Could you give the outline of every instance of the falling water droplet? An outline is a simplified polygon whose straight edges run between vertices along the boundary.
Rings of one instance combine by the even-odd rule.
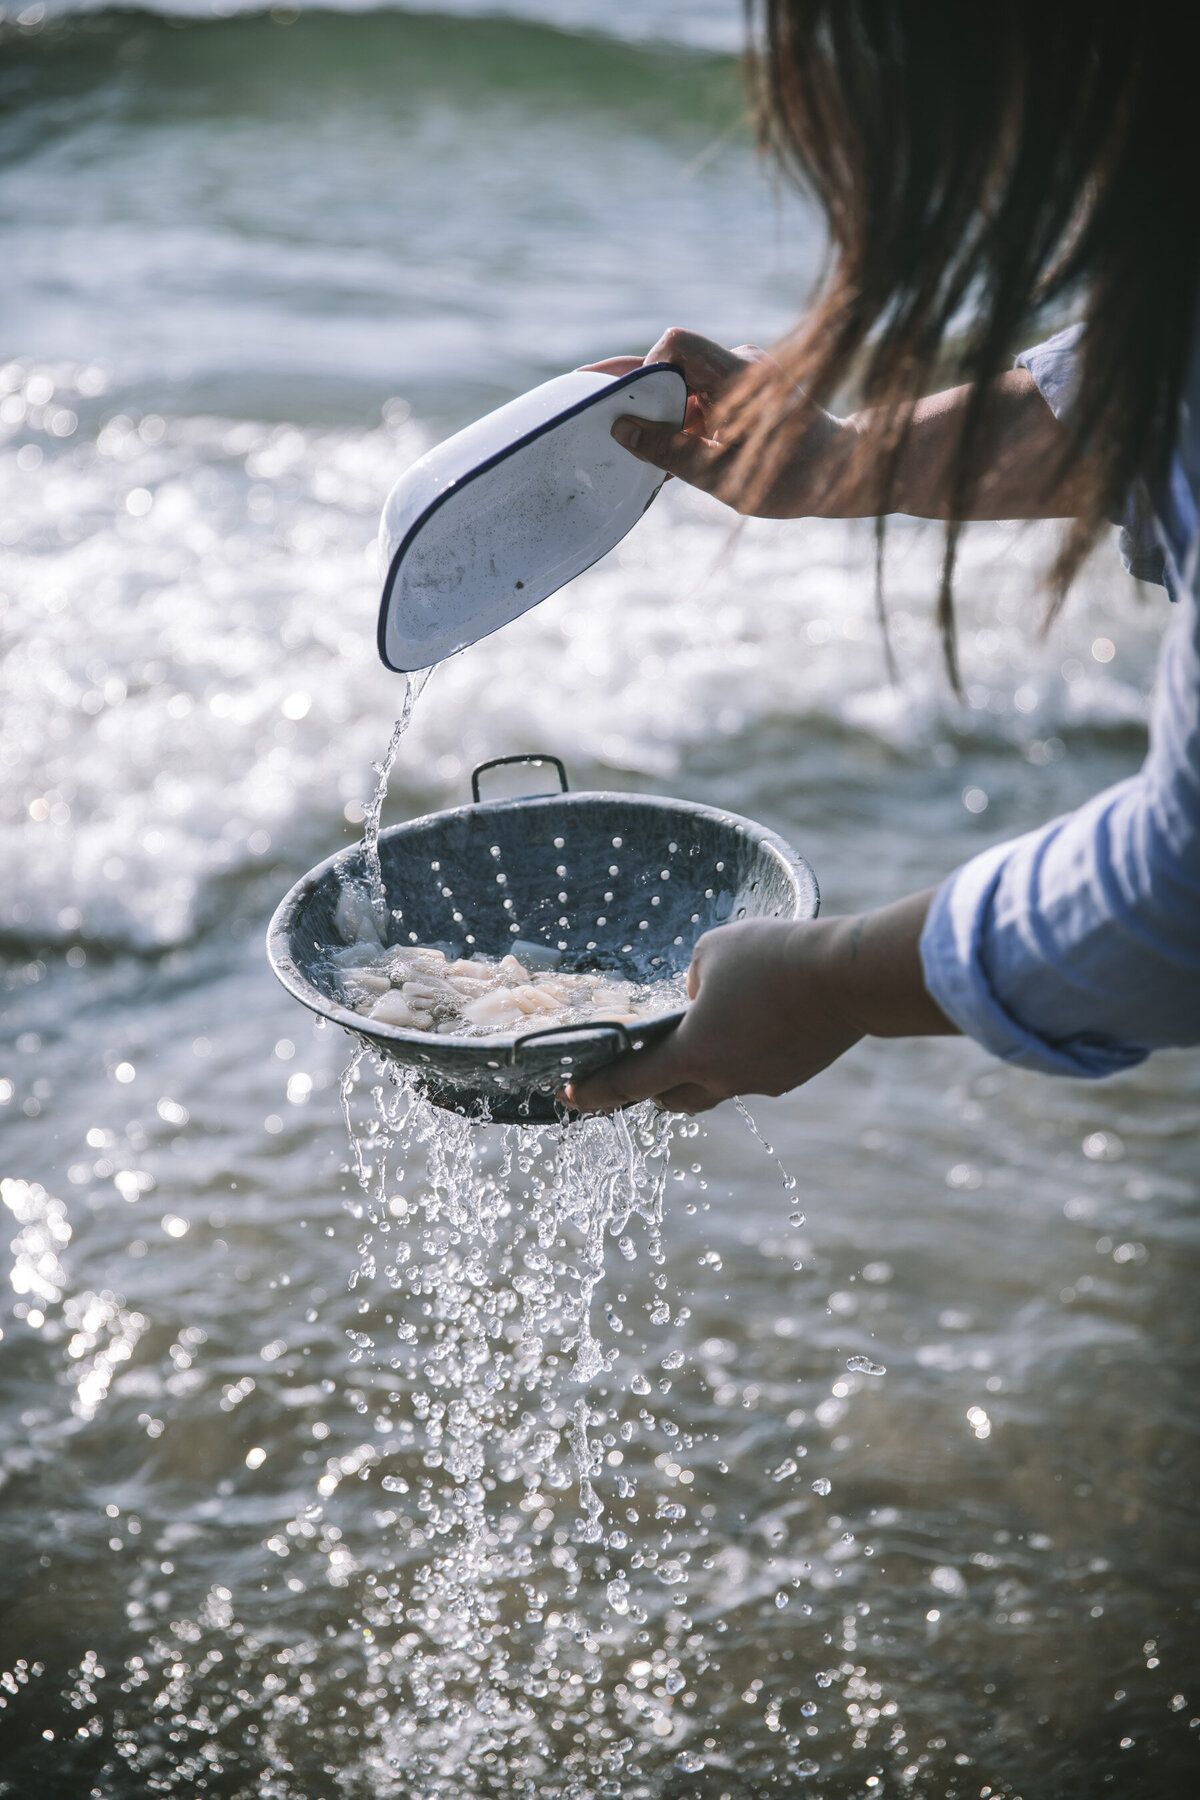
[[[832,1483],[830,1479],[822,1477],[815,1480],[811,1484],[813,1492],[821,1496],[827,1496],[831,1491],[832,1487]]]
[[[847,1370],[854,1373],[872,1376],[882,1376],[886,1374],[886,1366],[873,1362],[864,1355],[854,1355],[849,1358],[846,1363]]]

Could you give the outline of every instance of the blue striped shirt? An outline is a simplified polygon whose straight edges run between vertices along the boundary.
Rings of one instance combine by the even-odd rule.
[[[1048,1073],[1098,1078],[1139,1063],[1157,1048],[1200,1044],[1200,532],[1200,356],[1194,356],[1181,411],[1181,431],[1165,491],[1152,499],[1143,491],[1132,495],[1121,533],[1122,556],[1137,577],[1161,582],[1178,604],[1160,653],[1152,705],[1149,752],[1139,774],[1101,793],[1075,812],[979,855],[945,881],[934,896],[920,943],[927,988],[957,1027],[1004,1061]],[[1078,325],[1018,357],[1057,416],[1069,407],[1075,376]]]

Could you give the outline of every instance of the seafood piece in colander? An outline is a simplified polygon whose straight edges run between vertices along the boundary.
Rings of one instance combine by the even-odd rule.
[[[373,911],[358,884],[346,883],[334,915],[339,931],[352,941],[328,953],[340,996],[350,1008],[380,1024],[442,1035],[480,1037],[527,1028],[587,1023],[601,1019],[629,1025],[662,1010],[687,1005],[685,977],[679,973],[651,983],[639,983],[603,970],[572,971],[559,968],[560,955],[545,944],[514,944],[514,952],[498,958],[477,954],[468,959],[456,958],[436,946],[421,945],[381,947]]]

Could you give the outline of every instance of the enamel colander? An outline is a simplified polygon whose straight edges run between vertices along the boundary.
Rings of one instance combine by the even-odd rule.
[[[390,942],[434,944],[454,955],[503,956],[517,939],[543,943],[559,952],[566,969],[602,968],[643,983],[686,970],[696,938],[714,926],[746,917],[815,918],[820,904],[816,880],[807,862],[779,836],[748,819],[719,809],[670,798],[613,792],[570,792],[563,764],[551,755],[496,758],[473,771],[472,803],[394,825],[379,834],[380,865],[392,920]],[[553,1094],[567,1080],[592,1073],[625,1051],[658,1041],[684,1016],[677,1007],[630,1025],[601,1021],[482,1038],[409,1031],[367,1019],[341,1003],[326,955],[340,941],[333,918],[343,882],[364,876],[363,846],[355,845],[323,861],[292,888],[275,913],[268,935],[269,960],[283,985],[302,1003],[414,1071],[435,1103],[483,1120],[544,1122],[561,1114]],[[504,762],[553,767],[562,791],[516,799],[480,801],[479,780],[485,771]]]

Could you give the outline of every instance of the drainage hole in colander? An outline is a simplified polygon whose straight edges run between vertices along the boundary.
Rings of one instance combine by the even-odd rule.
[[[498,872],[495,877],[495,880],[498,885],[506,885],[507,881],[507,875],[503,872]]]
[[[567,875],[567,869],[565,865],[559,865],[556,869],[557,876],[561,879],[565,878]]]
[[[656,906],[660,904],[660,896],[656,895],[651,897],[650,902],[651,906]]]
[[[568,899],[567,891],[560,891],[557,897],[560,904],[565,904]]]
[[[499,845],[493,844],[490,848],[490,853],[493,857],[498,859],[501,855],[501,849]]]
[[[704,893],[706,898],[714,898],[714,890],[711,888],[705,888]]]
[[[556,837],[553,841],[554,848],[561,849],[565,846],[565,840],[561,837]]]
[[[598,928],[606,926],[607,922],[606,916],[598,916],[595,922]]]
[[[618,849],[622,847],[623,839],[619,836],[614,836],[612,840],[612,846]]]
[[[668,845],[669,854],[676,854],[678,850],[677,844],[671,841]]]
[[[648,929],[648,921],[644,920],[638,922],[638,930],[644,930]]]
[[[723,861],[717,861],[715,865],[715,870],[719,873],[724,871],[725,865]]]
[[[608,873],[612,876],[615,876],[619,874],[619,865],[609,865]]]
[[[670,870],[665,869],[660,872],[660,880],[666,881],[670,879]]]

